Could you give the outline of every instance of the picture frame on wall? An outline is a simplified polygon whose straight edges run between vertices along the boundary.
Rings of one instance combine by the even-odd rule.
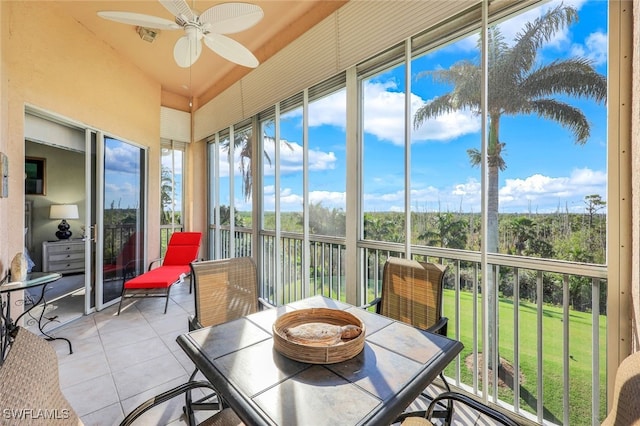
[[[30,195],[46,195],[46,158],[25,157],[25,194]]]

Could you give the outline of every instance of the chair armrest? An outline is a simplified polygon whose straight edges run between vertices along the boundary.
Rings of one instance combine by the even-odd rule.
[[[276,306],[272,304],[267,300],[259,297],[258,299],[259,305],[260,305],[264,308],[271,309],[276,308]]]
[[[203,381],[190,381],[160,394],[145,401],[126,416],[120,424],[120,426],[126,426],[130,425],[140,416],[147,411],[156,406],[190,390],[197,388],[204,387],[216,391],[210,383]]]
[[[519,424],[504,414],[465,395],[455,392],[444,392],[434,398],[427,409],[426,418],[430,420],[434,409],[437,403],[443,400],[452,400],[466,405],[472,408],[478,412],[502,424],[509,426],[519,426]]]
[[[444,336],[448,335],[447,334],[447,330],[448,318],[446,317],[441,317],[439,321],[435,324],[427,329],[426,331],[438,334]]]
[[[151,270],[154,263],[160,262],[164,259],[162,258],[158,258],[153,260],[149,263],[148,270],[149,271]]]
[[[381,302],[381,298],[379,297],[364,305],[360,306],[359,307],[359,308],[364,309],[366,309],[376,306],[376,312],[378,311],[380,302]]]

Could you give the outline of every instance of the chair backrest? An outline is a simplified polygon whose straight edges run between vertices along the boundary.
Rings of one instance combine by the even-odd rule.
[[[252,258],[248,257],[235,258],[195,262],[191,263],[192,278],[194,284],[195,312],[195,319],[201,326],[205,327],[224,323],[258,311],[259,310],[256,266]]]
[[[378,312],[383,315],[412,325],[425,330],[433,326],[440,320],[442,311],[442,296],[444,277],[446,267],[441,265],[393,257],[389,257],[384,266],[381,299]]]
[[[166,266],[188,265],[192,262],[197,259],[201,240],[201,232],[174,232],[170,238],[162,264]]]
[[[612,408],[602,424],[604,426],[619,426],[636,425],[640,424],[640,352],[635,352],[624,359],[617,369],[615,380]]]
[[[3,416],[10,416],[9,424],[81,425],[82,423],[60,390],[58,371],[58,361],[55,351],[45,340],[35,335],[22,327],[18,327],[16,336],[0,369],[0,404]]]

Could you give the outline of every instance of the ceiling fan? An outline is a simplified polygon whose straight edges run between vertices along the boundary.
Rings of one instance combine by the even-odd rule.
[[[233,2],[216,5],[199,14],[188,6],[186,0],[158,0],[175,17],[175,21],[149,15],[120,11],[101,11],[97,13],[102,18],[126,24],[155,29],[168,30],[182,29],[187,33],[177,41],[174,47],[174,58],[178,66],[185,68],[190,67],[199,57],[202,51],[202,39],[208,48],[228,60],[237,64],[252,68],[257,67],[259,63],[255,56],[248,49],[238,42],[224,35],[240,32],[251,27],[261,20],[264,14],[261,8],[255,4]]]

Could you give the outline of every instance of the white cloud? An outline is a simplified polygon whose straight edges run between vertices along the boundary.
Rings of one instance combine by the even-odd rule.
[[[547,176],[536,174],[521,178],[506,179],[504,185],[499,189],[500,211],[504,213],[533,211],[539,213],[552,212],[567,208],[571,211],[581,213],[585,211],[584,199],[586,195],[597,194],[606,197],[606,172],[584,168],[573,170],[569,176]],[[430,187],[411,190],[411,209],[418,212],[435,211],[450,211],[479,212],[481,207],[481,183],[474,178],[470,178],[465,182],[455,184],[449,187]],[[404,211],[404,191],[395,191],[382,194],[365,194],[365,211]]]
[[[107,172],[119,172],[127,174],[136,174],[140,172],[139,149],[131,145],[119,142],[117,146],[113,146],[108,141],[105,145],[105,168]]]
[[[346,192],[330,191],[311,191],[309,194],[310,203],[314,204],[321,203],[323,207],[330,208],[340,208],[344,209],[346,204]]]
[[[336,208],[345,210],[346,200],[346,193],[337,191],[333,192],[329,191],[309,191],[309,201],[314,204],[321,203],[323,207],[331,209]],[[282,211],[301,211],[303,206],[303,198],[301,193],[297,194],[290,188],[283,188],[280,192],[280,207]],[[273,210],[275,205],[275,193],[273,185],[264,186],[265,210]]]
[[[596,194],[606,197],[606,173],[602,171],[596,171],[585,169],[574,169],[569,176],[553,177],[536,174],[525,178],[507,179],[504,186],[499,190],[500,196],[500,211],[522,211],[527,208],[541,209],[545,211],[552,211],[559,207],[581,212],[584,208],[583,202],[585,195]]]
[[[303,173],[303,148],[299,143],[282,140],[280,147],[280,168],[281,174]],[[315,149],[309,150],[309,167],[310,171],[334,170],[336,166],[337,158],[334,152],[326,152]],[[266,142],[264,151],[271,160],[271,166],[265,158],[264,173],[269,176],[274,174],[275,150],[275,146],[272,139],[268,140],[272,142]],[[219,170],[221,177],[225,178],[229,176],[228,153],[221,149]],[[238,171],[241,170],[241,165],[240,150],[234,150],[234,170]],[[248,163],[245,159],[246,166],[248,167]]]
[[[394,81],[383,82],[370,81],[365,84],[364,91],[364,132],[374,135],[381,140],[389,141],[395,145],[400,146],[404,144],[404,124],[405,96],[403,92],[393,91],[398,87]],[[457,111],[428,120],[418,129],[412,132],[412,141],[448,141],[463,135],[480,131],[480,122],[478,117],[468,111]],[[411,117],[413,117],[418,108],[428,102],[411,93]]]
[[[346,90],[343,89],[330,95],[313,102],[309,103],[309,126],[312,127],[326,125],[331,125],[345,129],[346,127]]]
[[[585,40],[585,44],[574,44],[571,48],[571,54],[574,56],[578,56],[586,58],[592,61],[595,66],[607,63],[608,41],[607,34],[600,32],[593,32]]]

